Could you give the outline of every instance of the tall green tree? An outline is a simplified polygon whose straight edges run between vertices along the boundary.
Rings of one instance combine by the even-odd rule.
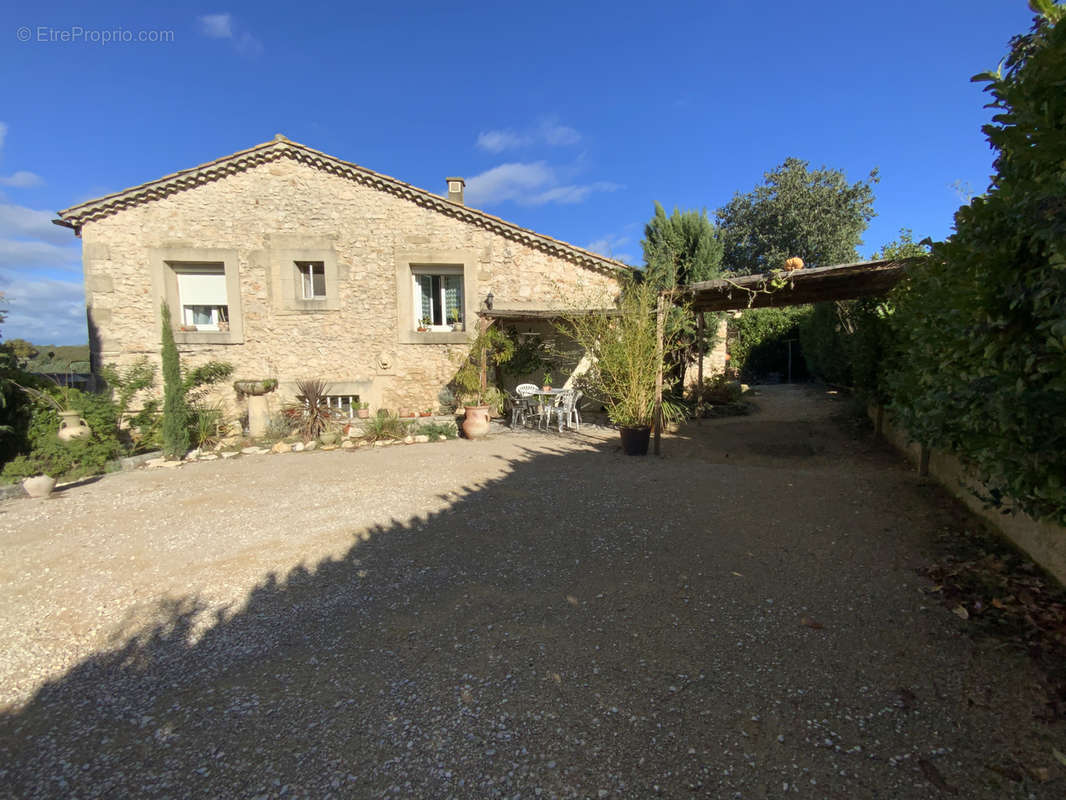
[[[654,216],[646,225],[642,242],[645,262],[644,276],[646,281],[659,290],[671,289],[684,284],[713,279],[720,273],[723,248],[716,229],[704,211],[689,210],[681,213],[676,207],[668,217],[662,205],[656,202]]]
[[[645,227],[642,245],[645,261],[642,280],[656,291],[664,291],[695,282],[713,279],[721,273],[722,244],[715,227],[704,211],[687,210],[683,212],[675,207],[669,217],[660,203],[656,202],[654,215]],[[664,376],[668,387],[677,387],[684,376],[686,366],[698,357],[699,346],[697,329],[693,315],[670,304],[671,326],[678,330],[678,346],[670,351],[664,359]],[[709,349],[713,344],[717,315],[713,315],[714,319],[704,335],[704,348]]]
[[[809,266],[825,266],[857,260],[862,235],[873,216],[874,195],[872,185],[878,182],[877,169],[873,170],[866,180],[849,183],[843,171],[823,167],[812,171],[805,160],[789,158],[771,172],[765,173],[765,182],[746,194],[737,193],[729,203],[717,211],[716,216],[724,249],[723,264],[726,270],[740,274],[750,274],[782,268],[789,257],[798,256]]]
[[[190,440],[188,426],[189,414],[181,372],[179,356],[174,339],[169,305],[164,301],[161,308],[162,326],[162,371],[164,387],[164,399],[162,431],[164,457],[171,460],[181,459],[189,449]]]

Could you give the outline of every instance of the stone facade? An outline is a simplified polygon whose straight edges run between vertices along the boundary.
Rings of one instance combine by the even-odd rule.
[[[315,152],[284,140],[257,147],[270,158],[227,169],[226,158],[214,163],[210,178],[171,176],[160,181],[60,213],[81,234],[93,363],[125,366],[144,356],[159,362],[161,301],[178,305],[175,265],[224,263],[230,319],[228,332],[176,331],[183,363],[191,365],[217,359],[235,365],[234,378],[276,378],[280,383],[273,404],[292,398],[297,378],[322,378],[332,385],[334,394],[356,395],[374,408],[437,408],[439,390],[450,381],[464,353],[486,295],[492,291],[495,309],[567,309],[576,302],[604,306],[616,296],[624,265],[516,227],[485,214],[366,171],[403,191],[350,177],[357,168],[322,155],[323,165],[275,153],[269,148],[290,148],[301,156]],[[441,266],[463,276],[467,332],[416,332],[413,269]],[[321,301],[300,301],[294,289],[295,263],[302,260],[324,264],[327,293]]]

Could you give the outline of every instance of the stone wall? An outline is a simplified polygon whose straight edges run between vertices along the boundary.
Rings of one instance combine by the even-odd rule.
[[[240,299],[228,297],[234,322],[231,334],[177,334],[184,364],[195,364],[214,359],[234,364],[234,378],[277,378],[281,384],[271,403],[277,404],[292,396],[296,379],[313,376],[329,381],[337,394],[357,394],[374,408],[436,408],[438,392],[452,377],[471,333],[414,334],[410,298],[403,298],[411,263],[459,264],[464,271],[467,327],[472,331],[480,305],[491,290],[495,309],[564,309],[577,303],[608,304],[618,290],[616,273],[581,266],[412,202],[286,158],[86,222],[82,230],[84,270],[95,363],[126,366],[144,355],[158,363],[160,344],[159,305],[168,294],[168,259],[196,261],[198,251],[211,250],[203,260],[221,260],[235,273]],[[291,303],[292,282],[284,273],[303,252],[305,258],[326,261],[337,292],[318,310]]]

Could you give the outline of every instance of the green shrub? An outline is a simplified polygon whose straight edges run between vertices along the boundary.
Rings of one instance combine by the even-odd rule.
[[[416,423],[404,421],[397,416],[389,414],[383,410],[379,410],[378,414],[365,420],[363,426],[363,438],[371,442],[382,440],[394,440],[406,438]]]
[[[103,472],[107,462],[121,455],[122,449],[118,439],[116,406],[107,396],[84,393],[76,389],[63,389],[64,400],[70,410],[78,411],[91,429],[91,435],[64,442],[57,437],[60,421],[57,410],[51,403],[40,398],[30,403],[31,419],[28,428],[29,452],[17,457],[5,465],[2,475],[7,482],[43,473],[59,479],[74,479]],[[59,394],[53,388],[50,393]]]
[[[429,436],[431,441],[457,438],[458,434],[457,426],[453,423],[428,423],[419,425],[415,430],[416,434]]]
[[[798,339],[800,322],[810,313],[810,306],[797,306],[793,307],[749,309],[729,321],[731,366],[742,376],[748,378],[760,377],[772,372],[784,374],[788,371],[788,339]],[[805,367],[800,358],[800,348],[793,345],[792,372],[794,377],[805,373]]]
[[[996,114],[984,130],[998,154],[991,189],[957,211],[953,237],[934,246],[931,258],[894,289],[891,325],[895,341],[886,377],[894,413],[919,443],[953,451],[972,466],[989,489],[985,499],[1066,525],[1066,295],[1066,214],[1063,210],[1066,154],[1066,95],[1061,84],[1066,73],[1066,8],[1045,0],[1033,4],[1044,11],[1029,34],[1015,37],[1004,70],[974,78],[987,82]]]

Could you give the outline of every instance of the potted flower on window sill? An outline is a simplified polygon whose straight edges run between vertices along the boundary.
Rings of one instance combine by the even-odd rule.
[[[424,409],[424,410],[420,412],[419,416],[422,417],[428,417],[432,416],[432,410],[430,409]]]
[[[179,331],[184,332],[196,332],[198,329],[196,325],[179,325]]]
[[[458,307],[451,307],[448,312],[448,320],[453,332],[460,332],[464,330],[464,325],[460,318]]]
[[[368,419],[370,415],[369,414],[369,402],[360,402],[356,412],[357,418],[362,419]]]
[[[427,317],[425,317],[420,320],[417,328],[418,332],[427,332],[431,323],[430,319]]]

